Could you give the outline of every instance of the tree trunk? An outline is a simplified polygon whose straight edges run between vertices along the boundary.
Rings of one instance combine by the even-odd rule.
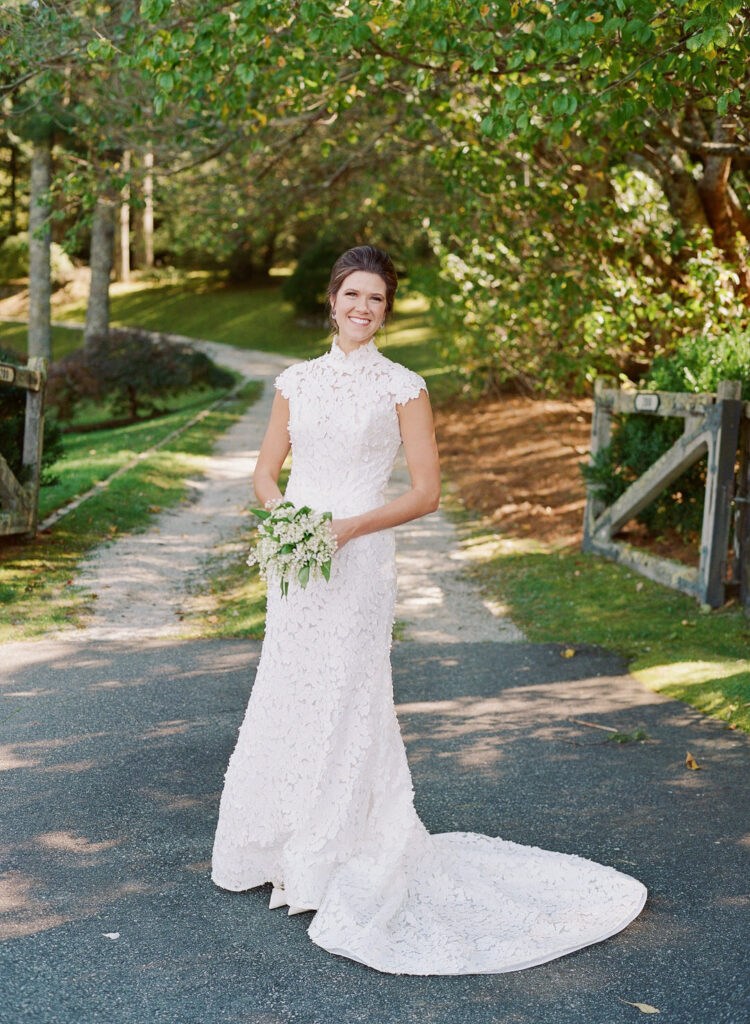
[[[18,215],[17,185],[18,181],[18,151],[16,146],[10,142],[10,149],[9,172],[10,179],[9,186],[9,227],[11,237],[17,233]]]
[[[118,208],[117,227],[115,235],[115,277],[117,281],[127,282],[130,278],[130,185],[124,185],[121,195],[121,201]],[[122,164],[123,172],[127,173],[130,169],[130,152],[126,149],[123,153]]]
[[[32,157],[29,217],[29,304],[28,353],[30,357],[42,357],[51,361],[51,310],[50,306],[51,284],[50,249],[51,242],[49,192],[51,181],[52,155],[52,137],[50,133],[34,142]]]
[[[705,156],[703,173],[697,185],[716,244],[722,251],[727,262],[735,269],[739,278],[738,291],[744,303],[750,306],[750,270],[742,252],[738,249],[736,237],[737,229],[728,191],[731,168],[731,156]],[[713,141],[719,143],[732,143],[735,139],[735,129],[733,124],[717,118],[713,133]]]
[[[266,277],[269,277],[275,261],[277,240],[278,240],[278,226],[274,220],[271,226],[262,251],[262,268]]]
[[[154,263],[153,233],[154,225],[153,198],[153,177],[151,172],[153,167],[153,152],[147,149],[142,156],[142,163],[144,170],[141,187],[141,193],[143,201],[143,208],[138,211],[136,219],[136,230],[135,249],[136,265],[140,268],[152,268]]]
[[[114,198],[105,194],[99,198],[96,205],[92,227],[90,254],[91,282],[87,307],[84,340],[84,346],[90,345],[95,337],[105,335],[109,327],[109,289],[113,258],[114,226],[114,214],[117,203]]]

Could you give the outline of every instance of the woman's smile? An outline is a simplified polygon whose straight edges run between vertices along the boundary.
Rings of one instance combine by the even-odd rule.
[[[336,322],[340,347],[346,352],[370,340],[386,317],[386,283],[380,275],[363,271],[355,271],[346,277],[331,302],[332,312]]]

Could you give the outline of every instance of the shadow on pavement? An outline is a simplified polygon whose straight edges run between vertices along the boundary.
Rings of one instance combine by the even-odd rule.
[[[505,975],[419,978],[386,976],[318,949],[305,935],[310,916],[267,911],[268,887],[243,894],[224,893],[209,882],[209,860],[221,786],[257,664],[259,644],[237,641],[82,645],[47,641],[5,646],[0,688],[0,1022],[66,1024],[245,1021],[260,1024],[379,1022],[594,1024],[638,1020],[641,1012],[621,1000],[656,1005],[665,1021],[699,1024],[745,1024],[750,1020],[750,823],[750,741],[687,707],[647,691],[625,674],[622,662],[603,651],[583,649],[567,660],[557,645],[501,644],[422,645],[406,642],[393,648],[394,682],[399,715],[413,772],[418,810],[430,831],[476,831],[601,860],[642,879],[651,892],[645,911],[628,929],[611,939],[540,967]],[[649,735],[647,742],[613,743],[606,732],[569,719]],[[688,749],[704,768],[693,773],[683,765]]]

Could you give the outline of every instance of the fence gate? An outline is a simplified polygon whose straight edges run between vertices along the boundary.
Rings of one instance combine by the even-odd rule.
[[[683,417],[685,426],[682,436],[608,508],[597,497],[596,486],[588,486],[584,523],[583,549],[612,559],[660,583],[696,597],[700,602],[717,608],[724,603],[730,569],[732,584],[740,584],[742,599],[750,608],[750,403],[742,405],[741,382],[722,381],[716,394],[623,391],[605,379],[596,381],[595,404],[591,436],[591,457],[610,443],[612,415],[637,413],[666,417]],[[687,469],[707,453],[707,472],[699,563],[698,569],[650,554],[613,537],[619,530]],[[733,554],[729,555],[731,534],[733,533]],[[739,448],[739,476],[735,484]]]
[[[0,362],[0,386],[9,385],[25,389],[27,393],[23,444],[22,465],[29,470],[29,479],[24,483],[20,483],[0,453],[0,535],[23,533],[32,538],[36,531],[38,512],[38,497],[40,483],[44,417],[44,402],[47,373],[46,360],[32,356],[25,367]]]

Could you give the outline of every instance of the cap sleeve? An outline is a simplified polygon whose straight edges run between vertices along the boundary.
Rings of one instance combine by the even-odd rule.
[[[419,374],[405,367],[400,366],[394,382],[394,396],[396,404],[404,404],[412,399],[417,398],[422,391],[428,391],[425,381]]]
[[[274,386],[288,400],[297,393],[300,376],[300,364],[292,364],[275,377]]]

